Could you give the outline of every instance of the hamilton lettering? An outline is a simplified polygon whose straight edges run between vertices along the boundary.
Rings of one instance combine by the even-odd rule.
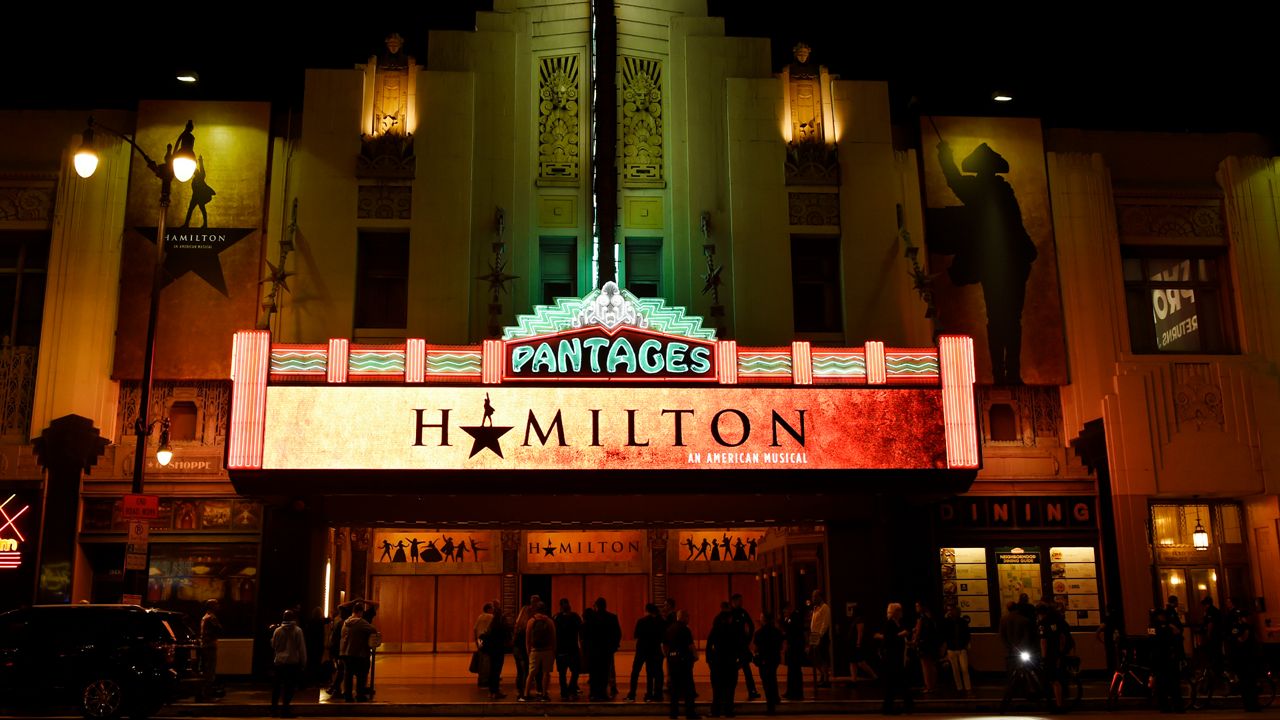
[[[648,447],[652,445],[678,447],[711,442],[723,448],[738,448],[750,441],[754,428],[752,419],[743,409],[721,408],[706,420],[691,408],[626,408],[612,409],[590,408],[584,413],[565,416],[563,409],[557,408],[548,421],[546,412],[527,411],[522,447],[553,444],[559,447],[583,446],[596,447],[618,444],[628,447]],[[803,449],[807,441],[806,408],[796,408],[788,412],[770,411],[768,422],[770,426],[769,447]],[[414,408],[414,447],[433,445],[451,446],[449,435],[451,408]],[[782,463],[797,462],[789,453],[770,453],[766,462]],[[439,443],[434,442],[428,430],[439,431]],[[757,424],[765,421],[763,417],[756,417]]]
[[[547,540],[548,545],[544,546],[538,541],[529,542],[527,546],[528,554],[541,556],[603,554],[611,553],[620,554],[624,552],[637,553],[641,550],[639,541],[629,540],[625,542],[617,540],[577,541],[560,541],[558,545],[550,545],[551,541]],[[552,552],[547,552],[549,546]]]

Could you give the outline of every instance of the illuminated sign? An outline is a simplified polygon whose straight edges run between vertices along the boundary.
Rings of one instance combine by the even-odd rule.
[[[609,469],[632,470],[716,469],[931,469],[948,467],[941,389],[770,388],[584,387],[384,387],[280,385],[266,388],[262,469],[380,469],[384,470],[523,469]]]
[[[523,546],[526,565],[598,562],[636,562],[643,558],[644,534],[640,531],[574,531],[540,532],[529,531],[525,536]]]
[[[31,506],[23,506],[20,510],[16,506],[15,499],[17,495],[10,495],[0,506],[0,569],[14,569],[20,567],[22,562],[21,547],[26,541],[18,526],[17,521],[29,510]]]
[[[1198,316],[1195,310],[1196,295],[1193,290],[1184,288],[1160,288],[1152,291],[1152,305],[1158,349],[1166,351],[1182,350],[1194,352],[1199,350],[1198,329]],[[1187,283],[1201,278],[1192,278],[1192,261],[1188,259],[1167,261],[1150,260],[1150,266],[1164,268],[1152,275],[1151,280],[1157,283]]]
[[[713,328],[703,328],[699,317],[687,315],[683,307],[668,307],[661,298],[639,298],[611,282],[581,298],[560,298],[554,306],[536,306],[534,315],[521,316],[504,334],[505,379],[511,381],[563,379],[633,381],[677,380],[715,382],[715,333]]]

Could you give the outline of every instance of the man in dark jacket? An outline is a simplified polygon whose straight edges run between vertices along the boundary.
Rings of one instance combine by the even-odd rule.
[[[787,667],[787,674],[785,698],[792,701],[803,700],[803,667],[808,641],[808,626],[802,613],[794,609],[792,603],[782,602],[780,616],[783,626],[784,639],[786,643],[785,660]]]
[[[481,651],[489,657],[488,687],[491,700],[499,700],[507,697],[500,689],[500,684],[505,655],[511,642],[512,633],[501,608],[499,601],[494,600],[492,604],[492,618],[486,631],[479,638]]]
[[[745,643],[739,629],[735,626],[732,611],[725,607],[714,621],[706,645],[706,652],[713,694],[710,716],[715,717],[731,717],[735,716],[734,705],[734,696],[741,656],[745,653]]]
[[[353,604],[351,617],[343,624],[341,651],[347,669],[344,677],[343,696],[347,702],[368,702],[367,683],[370,667],[370,638],[376,630],[365,618],[365,607],[361,601]],[[352,694],[354,682],[356,694]]]
[[[554,618],[557,642],[555,663],[558,670],[561,700],[577,699],[580,695],[578,680],[581,671],[582,657],[579,643],[583,624],[583,620],[576,612],[572,611],[570,601],[563,597],[559,602],[559,611]],[[569,677],[566,682],[566,673]]]
[[[735,593],[730,597],[731,612],[733,624],[739,630],[743,637],[743,652],[739,660],[739,665],[744,676],[749,701],[759,699],[760,695],[757,691],[751,669],[751,659],[749,647],[754,635],[754,624],[749,614],[743,607],[743,596],[739,593]]]
[[[584,618],[583,636],[589,675],[589,699],[593,701],[608,701],[610,680],[614,663],[614,656],[620,645],[621,639],[621,628],[616,614],[609,612],[605,598],[598,598],[594,604],[593,611],[588,618]]]
[[[663,693],[662,651],[661,642],[666,629],[665,623],[656,604],[650,602],[645,606],[646,614],[637,621],[633,636],[636,642],[635,651],[630,677],[630,685],[626,700],[633,703],[636,698],[636,690],[641,669],[646,671],[646,691],[644,695],[644,702],[661,702]]]
[[[776,707],[780,701],[777,677],[777,671],[781,661],[782,646],[784,638],[781,630],[776,626],[770,613],[766,612],[762,614],[760,627],[754,634],[755,661],[759,669],[766,702],[766,714],[774,714]]]
[[[697,714],[694,703],[696,695],[693,677],[693,666],[697,659],[697,655],[692,632],[688,629],[689,616],[688,611],[681,609],[676,612],[676,619],[665,631],[662,644],[667,661],[670,680],[670,708],[669,717],[673,720],[678,718],[681,702],[684,702],[686,716],[687,720],[697,720],[701,717]]]

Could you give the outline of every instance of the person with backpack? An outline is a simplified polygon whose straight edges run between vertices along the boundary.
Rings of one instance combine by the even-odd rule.
[[[283,614],[283,622],[275,628],[271,638],[274,672],[271,701],[271,717],[295,718],[290,707],[300,677],[307,662],[306,640],[302,629],[297,624],[294,610],[286,610]]]
[[[549,700],[549,683],[556,650],[556,627],[554,621],[546,614],[544,604],[539,602],[530,609],[532,616],[528,622],[525,635],[529,660],[529,672],[525,685],[525,700],[534,700],[545,701]]]

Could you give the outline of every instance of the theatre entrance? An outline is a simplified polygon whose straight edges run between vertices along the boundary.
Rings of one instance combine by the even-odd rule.
[[[623,651],[633,649],[633,629],[650,601],[660,605],[669,598],[690,613],[690,627],[701,646],[721,605],[737,593],[753,619],[788,599],[802,607],[811,583],[825,575],[825,568],[813,560],[824,556],[821,546],[825,536],[822,527],[812,527],[671,528],[568,530],[383,527],[366,531],[367,544],[358,530],[334,528],[329,564],[330,589],[338,604],[360,597],[377,603],[375,622],[383,634],[382,654],[467,653],[474,649],[473,628],[486,603],[499,603],[509,620],[536,594],[554,616],[564,598],[579,615],[602,597],[623,628]],[[795,579],[788,579],[788,567],[800,569]],[[350,535],[358,540],[352,544],[337,541]]]

